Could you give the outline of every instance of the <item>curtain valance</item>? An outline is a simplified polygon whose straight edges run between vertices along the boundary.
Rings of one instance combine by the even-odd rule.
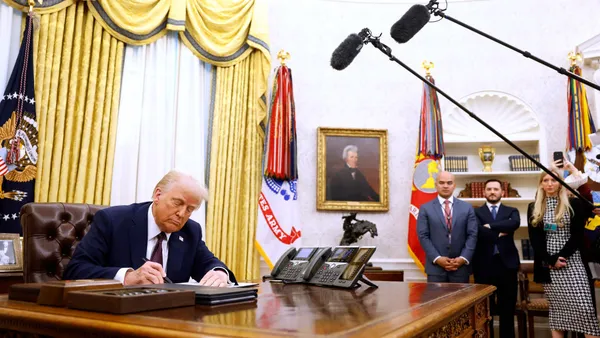
[[[266,59],[270,59],[268,48],[268,28],[266,0],[224,0],[216,1],[194,0],[96,0],[92,1],[80,0],[43,0],[41,4],[35,0],[35,9],[40,14],[54,13],[79,1],[86,1],[88,8],[96,20],[113,36],[119,40],[132,45],[144,45],[155,41],[166,34],[169,30],[179,32],[181,41],[198,57],[204,61],[218,66],[225,67],[235,64],[249,55],[254,48],[262,51]],[[29,7],[28,0],[2,0],[7,4],[21,11],[27,11]]]

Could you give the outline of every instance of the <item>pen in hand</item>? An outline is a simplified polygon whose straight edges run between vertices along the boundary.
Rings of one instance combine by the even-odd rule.
[[[163,278],[166,283],[172,283],[170,284],[174,283],[165,275],[165,277],[163,277]],[[151,261],[150,260],[144,257],[141,259],[145,262]]]

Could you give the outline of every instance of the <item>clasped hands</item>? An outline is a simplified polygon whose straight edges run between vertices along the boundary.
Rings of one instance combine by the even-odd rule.
[[[447,271],[455,271],[467,262],[461,257],[451,258],[443,256],[442,256],[437,259],[435,263],[443,268]]]
[[[550,269],[560,269],[566,267],[567,263],[567,260],[563,257],[558,257],[558,258],[554,266],[549,266]]]
[[[126,272],[124,280],[124,285],[151,284],[160,284],[164,283],[164,278],[166,274],[161,264],[152,261],[148,261],[136,270],[130,270]],[[205,274],[203,278],[200,280],[199,285],[206,286],[225,287],[228,283],[228,275],[224,271],[218,270],[211,270]]]

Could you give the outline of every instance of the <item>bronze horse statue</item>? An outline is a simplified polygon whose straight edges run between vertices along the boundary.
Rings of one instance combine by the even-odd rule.
[[[369,232],[372,238],[376,237],[378,235],[376,226],[374,223],[364,220],[357,220],[356,217],[357,213],[352,213],[348,216],[341,216],[344,220],[343,227],[344,233],[343,237],[340,242],[340,246],[346,246],[356,242],[363,237],[363,235]]]

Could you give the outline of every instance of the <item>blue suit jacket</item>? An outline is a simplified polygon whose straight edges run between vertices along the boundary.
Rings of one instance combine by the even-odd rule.
[[[461,256],[465,258],[471,263],[476,246],[478,227],[474,211],[470,204],[455,198],[454,199],[452,214],[452,224],[451,241],[449,241],[449,234],[442,208],[437,196],[431,201],[420,206],[417,224],[417,231],[420,243],[426,254],[425,272],[429,275],[444,275],[448,272],[437,264],[433,264],[433,260],[439,256],[454,258]],[[452,273],[457,275],[470,274],[470,269],[468,265],[463,265],[458,270]]]
[[[148,202],[126,206],[110,207],[97,212],[87,234],[78,245],[63,275],[63,279],[83,279],[96,278],[113,279],[120,268],[129,267],[136,269],[145,263],[143,259],[146,255],[148,239],[148,209],[152,203]],[[175,283],[189,281],[190,276],[198,282],[209,271],[217,266],[227,269],[226,265],[214,256],[209,250],[202,239],[201,226],[194,221],[189,220],[180,231],[172,233],[168,242],[168,259],[166,275]],[[229,271],[231,281],[236,282],[233,273]]]
[[[514,242],[514,232],[520,227],[520,218],[519,211],[515,208],[506,206],[502,203],[498,209],[495,221],[490,211],[486,204],[474,210],[478,221],[479,230],[478,235],[478,240],[473,265],[473,270],[476,283],[481,280],[485,280],[493,275],[493,266],[494,246],[497,246],[500,257],[506,268],[518,270],[520,262],[518,252]],[[489,223],[491,230],[482,226]],[[498,237],[500,233],[506,233],[506,236]]]

